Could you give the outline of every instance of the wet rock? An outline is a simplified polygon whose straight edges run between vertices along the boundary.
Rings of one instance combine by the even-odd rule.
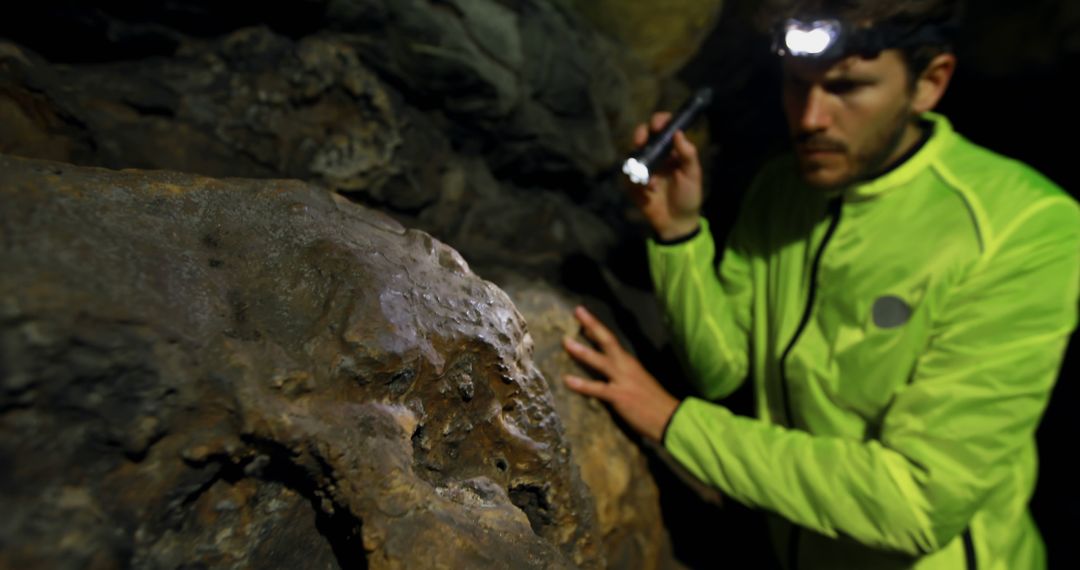
[[[0,530],[0,567],[259,567],[298,564],[310,567],[602,567],[606,561],[594,503],[575,462],[548,386],[530,359],[531,342],[522,318],[499,288],[474,276],[457,253],[428,236],[317,188],[293,180],[220,180],[168,172],[114,171],[0,156],[0,385],[0,495],[6,511]]]

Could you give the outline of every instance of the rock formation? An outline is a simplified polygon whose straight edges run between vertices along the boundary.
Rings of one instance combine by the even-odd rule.
[[[520,315],[500,289],[474,276],[457,253],[434,239],[330,193],[295,181],[219,180],[178,173],[90,169],[0,156],[1,347],[0,438],[5,522],[0,533],[0,567],[264,567],[268,566],[418,568],[605,566],[592,498],[578,473],[547,385],[529,358],[530,340]]]
[[[573,316],[573,306],[564,295],[549,286],[512,279],[502,286],[526,319],[534,342],[534,361],[547,379],[554,398],[554,407],[566,428],[566,436],[572,442],[573,456],[582,478],[595,497],[598,532],[604,544],[609,568],[659,568],[672,566],[670,548],[664,527],[658,523],[662,518],[657,488],[643,454],[612,420],[606,408],[597,400],[583,398],[571,392],[560,379],[567,373],[581,374],[581,370],[562,349],[562,338],[577,335],[579,326]]]
[[[601,217],[617,192],[594,193],[629,122],[623,62],[612,43],[581,26],[570,11],[545,3],[450,2],[445,9],[357,0],[319,3],[315,25],[282,26],[271,11],[263,15],[272,28],[218,5],[188,4],[217,30],[203,37],[171,5],[132,10],[121,3],[56,12],[51,25],[85,36],[81,52],[35,43],[44,53],[0,39],[0,152],[77,164],[190,172],[208,179],[147,171],[124,174],[4,158],[5,216],[5,275],[2,457],[23,468],[4,475],[17,516],[0,536],[0,556],[13,564],[173,566],[200,562],[212,566],[290,566],[293,559],[315,566],[559,566],[673,567],[654,486],[641,456],[601,407],[566,393],[558,379],[568,361],[544,381],[530,365],[524,323],[491,285],[448,286],[439,271],[461,272],[457,252],[340,197],[371,205],[451,241],[479,265],[557,276],[568,257],[602,258],[615,237]],[[393,228],[366,251],[376,256],[361,264],[340,227]],[[61,536],[59,521],[89,509],[98,525],[82,519],[59,550],[42,547]],[[521,368],[513,385],[480,378],[505,366]],[[43,209],[48,225],[22,226],[22,212]],[[611,454],[611,461],[570,455],[575,447]],[[442,330],[447,319],[473,323],[464,329]],[[555,410],[583,425],[561,428]],[[119,414],[110,401],[133,389]],[[89,22],[104,29],[110,42],[101,44]],[[30,450],[60,446],[52,455],[36,455]],[[126,56],[132,45],[152,57]],[[464,408],[436,411],[447,400]],[[476,323],[499,321],[497,333]],[[559,339],[544,337],[549,352]]]

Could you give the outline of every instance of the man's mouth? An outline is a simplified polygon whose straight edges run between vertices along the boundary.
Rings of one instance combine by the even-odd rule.
[[[846,147],[841,143],[818,134],[819,135],[805,135],[797,137],[795,144],[797,152],[801,155],[808,157],[828,156],[843,153]]]
[[[802,146],[797,147],[799,154],[805,157],[812,158],[832,156],[841,154],[844,150],[834,147]]]

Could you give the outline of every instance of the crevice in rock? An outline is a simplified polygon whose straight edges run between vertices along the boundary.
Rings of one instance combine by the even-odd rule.
[[[427,429],[425,425],[421,422],[417,427],[411,437],[413,451],[414,469],[419,476],[427,481],[430,476],[430,472],[438,473],[442,471],[441,467],[430,461],[429,456],[431,444],[428,438]]]
[[[543,536],[545,528],[553,524],[553,517],[547,489],[537,484],[527,483],[513,486],[509,490],[509,496],[512,503],[525,513],[534,532],[539,536]]]
[[[368,565],[361,534],[362,522],[347,506],[338,503],[328,496],[305,468],[294,461],[295,454],[281,443],[270,440],[250,438],[250,442],[259,452],[255,460],[249,464],[260,463],[255,470],[245,469],[261,480],[278,483],[298,493],[308,501],[315,513],[316,529],[329,543],[340,567],[344,569],[366,569]]]
[[[201,469],[217,469],[212,475],[182,496],[174,499],[170,504],[170,512],[184,513],[219,481],[235,485],[247,477],[270,483],[276,483],[297,493],[309,503],[314,513],[316,531],[325,539],[333,552],[339,567],[343,569],[366,569],[368,565],[361,532],[362,520],[351,512],[349,508],[333,500],[312,477],[309,471],[294,461],[296,454],[278,442],[260,438],[244,438],[250,446],[251,455],[239,460],[235,457],[223,454],[208,458],[209,463],[203,465]],[[331,477],[329,466],[321,465],[324,477]]]

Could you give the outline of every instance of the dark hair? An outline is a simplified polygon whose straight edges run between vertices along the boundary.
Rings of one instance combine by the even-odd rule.
[[[939,26],[944,33],[943,42],[900,48],[910,74],[912,84],[935,56],[954,51],[953,40],[962,15],[962,0],[764,0],[754,20],[762,31],[769,31],[779,22],[792,17],[829,17],[860,25],[871,25],[883,23],[914,28],[930,25]]]

